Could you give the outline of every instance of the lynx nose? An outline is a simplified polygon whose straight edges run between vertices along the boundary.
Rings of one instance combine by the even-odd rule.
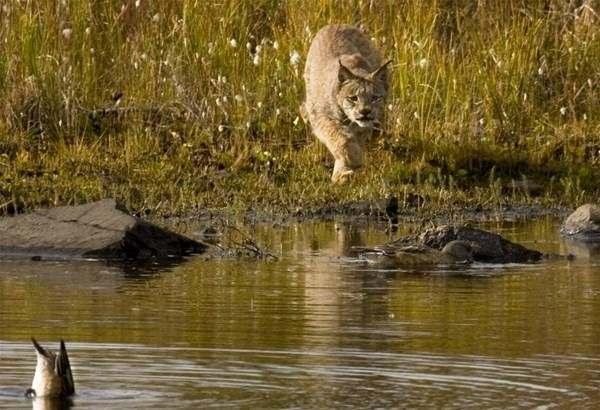
[[[370,108],[366,107],[359,109],[359,114],[362,116],[369,116],[371,114],[372,110]]]

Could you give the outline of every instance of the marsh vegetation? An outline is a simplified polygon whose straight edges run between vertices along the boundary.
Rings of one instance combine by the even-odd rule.
[[[0,205],[29,208],[41,205],[78,203],[112,195],[134,209],[166,214],[191,212],[197,207],[286,211],[385,196],[419,194],[430,206],[483,205],[533,201],[529,194],[510,188],[510,181],[534,180],[543,187],[539,202],[572,204],[598,194],[600,159],[600,29],[597,1],[435,1],[426,7],[417,1],[379,1],[269,0],[175,1],[153,2],[142,0],[72,1],[8,1],[0,6]],[[347,22],[365,27],[386,56],[393,59],[385,132],[368,142],[366,167],[346,186],[331,186],[328,175],[333,164],[299,117],[298,108],[304,93],[302,74],[305,55],[312,38],[320,27],[330,22]]]

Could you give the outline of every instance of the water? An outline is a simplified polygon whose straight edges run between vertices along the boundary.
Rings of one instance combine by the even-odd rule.
[[[61,407],[102,408],[418,408],[600,408],[600,251],[573,247],[558,240],[554,221],[545,220],[526,224],[494,224],[487,227],[525,245],[545,251],[577,252],[576,261],[557,260],[531,265],[476,265],[464,270],[375,270],[348,256],[350,247],[389,241],[381,226],[329,222],[257,229],[256,236],[282,257],[277,261],[205,261],[200,256],[176,267],[136,270],[90,262],[76,264],[3,262],[0,266],[0,407],[51,409],[55,403],[23,399],[23,390],[30,385],[36,360],[29,338],[33,336],[49,347],[57,348],[60,337],[66,340],[76,381],[77,396]]]

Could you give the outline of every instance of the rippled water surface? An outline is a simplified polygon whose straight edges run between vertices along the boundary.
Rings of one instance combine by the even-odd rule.
[[[200,256],[174,268],[142,270],[92,263],[27,263],[5,262],[0,263],[0,408],[211,408],[400,408],[600,408],[600,251],[560,242],[552,220],[523,224],[493,224],[489,228],[527,246],[550,252],[576,253],[575,261],[557,260],[530,265],[476,265],[464,270],[375,270],[348,256],[350,246],[383,243],[390,239],[380,226],[330,222],[257,229],[256,236],[281,258],[277,262],[241,261],[206,261]],[[66,339],[78,391],[71,403],[31,402],[21,396],[32,380],[35,361],[30,335],[55,349],[60,338]]]

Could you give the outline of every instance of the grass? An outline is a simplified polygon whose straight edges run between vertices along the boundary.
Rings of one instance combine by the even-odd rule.
[[[200,207],[245,211],[250,208],[281,212],[410,192],[424,196],[433,207],[454,207],[472,204],[491,206],[512,202],[539,202],[574,206],[582,201],[598,199],[600,174],[600,31],[598,2],[522,1],[490,2],[434,1],[425,8],[419,1],[372,1],[276,0],[168,1],[67,1],[41,0],[34,2],[5,2],[0,10],[0,206],[9,202],[27,208],[56,204],[74,204],[113,195],[135,210],[149,209],[159,214],[189,213]],[[385,55],[394,59],[386,131],[369,142],[366,167],[347,186],[330,185],[331,158],[297,116],[303,93],[302,67],[311,39],[321,26],[332,22],[345,22],[365,26]],[[538,199],[505,187],[512,181],[526,179],[542,183],[545,192]]]

